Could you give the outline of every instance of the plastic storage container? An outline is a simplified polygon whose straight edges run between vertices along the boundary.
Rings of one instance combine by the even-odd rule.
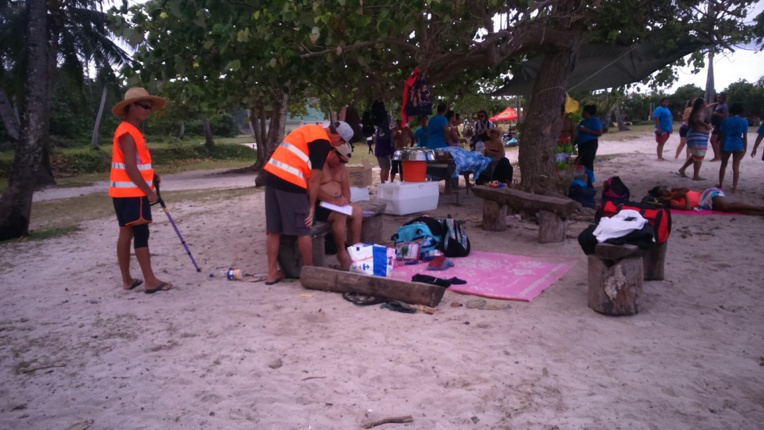
[[[402,163],[402,170],[401,177],[404,182],[424,182],[426,179],[427,161],[434,160],[434,154],[432,150],[425,148],[402,148],[394,152],[393,157],[394,160],[400,160]]]
[[[380,184],[377,187],[377,201],[388,203],[384,213],[398,215],[404,215],[419,212],[434,210],[438,207],[439,191],[438,182],[429,181],[427,182],[400,182]]]

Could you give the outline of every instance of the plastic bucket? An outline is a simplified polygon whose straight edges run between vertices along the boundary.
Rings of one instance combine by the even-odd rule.
[[[402,163],[402,180],[405,182],[426,182],[427,161],[411,161],[404,160]]]

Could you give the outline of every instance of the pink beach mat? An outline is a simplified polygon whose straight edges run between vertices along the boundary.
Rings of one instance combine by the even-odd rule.
[[[408,281],[416,274],[423,274],[446,279],[454,277],[467,281],[465,285],[452,285],[449,289],[455,292],[505,300],[530,301],[559,279],[575,265],[576,261],[571,259],[546,258],[488,252],[472,251],[468,257],[452,258],[455,266],[444,270],[427,270],[427,263],[421,262],[415,265],[402,265],[394,267],[391,278]]]
[[[726,212],[711,210],[687,210],[671,209],[671,214],[690,215],[744,215],[736,212]]]

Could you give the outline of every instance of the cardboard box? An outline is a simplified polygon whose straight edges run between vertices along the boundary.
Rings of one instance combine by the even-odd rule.
[[[345,165],[349,176],[349,183],[351,187],[369,187],[372,183],[372,166],[368,161],[364,161],[362,164]]]
[[[380,184],[377,187],[377,197],[378,201],[387,203],[385,214],[404,215],[419,212],[423,212],[437,209],[439,197],[439,191],[438,182],[432,181],[427,182],[400,182]]]
[[[368,201],[370,198],[369,190],[368,187],[356,187],[350,186],[350,202]]]

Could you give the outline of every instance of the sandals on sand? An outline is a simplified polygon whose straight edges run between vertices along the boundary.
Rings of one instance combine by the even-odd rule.
[[[386,299],[373,296],[365,295],[360,294],[356,292],[346,292],[341,296],[346,300],[356,305],[360,306],[364,306],[375,305],[386,301]]]

